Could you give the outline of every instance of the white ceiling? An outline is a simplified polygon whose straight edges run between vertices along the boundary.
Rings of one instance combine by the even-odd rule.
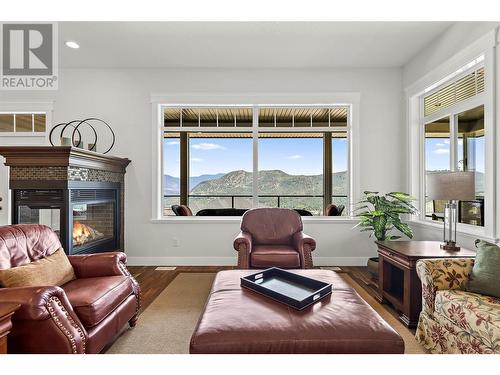
[[[424,47],[446,30],[453,22],[233,22],[229,23],[215,22],[60,22],[59,26],[60,54],[60,68],[91,67],[166,68],[284,68],[399,67],[406,63]],[[66,40],[78,41],[81,49],[73,50],[63,45]]]

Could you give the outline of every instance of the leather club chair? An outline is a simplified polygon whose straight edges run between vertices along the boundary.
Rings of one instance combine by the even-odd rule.
[[[193,214],[190,208],[186,205],[172,205],[171,208],[173,212],[174,212],[176,216],[193,216]]]
[[[303,226],[301,217],[295,210],[279,208],[256,208],[248,211],[243,215],[241,223],[241,231],[234,241],[234,248],[238,253],[238,269],[278,267],[283,268],[313,268],[311,252],[316,248],[316,241],[302,232]]]
[[[336,206],[335,204],[329,204],[325,210],[325,216],[341,216],[345,206],[343,205]]]
[[[75,279],[61,286],[18,287],[14,288],[0,288],[0,302],[21,304],[20,308],[13,316],[13,327],[8,337],[9,353],[98,353],[113,340],[127,322],[131,327],[135,326],[140,305],[140,289],[138,284],[126,268],[126,255],[121,252],[108,252],[99,254],[68,256],[76,275]],[[0,270],[20,266],[45,257],[55,252],[61,245],[56,234],[46,225],[22,225],[0,226]]]

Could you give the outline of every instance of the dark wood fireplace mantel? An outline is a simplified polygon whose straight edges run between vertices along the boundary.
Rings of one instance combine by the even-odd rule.
[[[5,156],[5,165],[9,167],[9,184],[12,200],[12,224],[31,223],[49,225],[58,234],[65,251],[71,254],[118,250],[124,250],[124,214],[125,172],[130,160],[67,146],[8,146],[0,148],[0,155]]]
[[[6,158],[5,166],[28,167],[36,166],[39,167],[55,167],[59,166],[62,167],[69,166],[124,173],[127,166],[130,162],[130,159],[110,156],[69,146],[6,146],[0,148],[0,154]]]

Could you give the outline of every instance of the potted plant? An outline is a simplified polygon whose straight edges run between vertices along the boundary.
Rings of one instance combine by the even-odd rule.
[[[393,234],[393,231],[397,231],[406,236],[412,239],[413,235],[411,227],[400,219],[400,214],[416,214],[419,210],[411,203],[416,199],[405,193],[399,192],[392,192],[382,195],[377,192],[365,191],[364,197],[357,205],[354,215],[360,219],[359,223],[354,227],[360,227],[362,232],[370,232],[370,238],[373,234],[378,241],[391,240],[396,240],[402,236]],[[368,260],[368,267],[370,272],[376,277],[378,277],[378,257],[373,257]]]

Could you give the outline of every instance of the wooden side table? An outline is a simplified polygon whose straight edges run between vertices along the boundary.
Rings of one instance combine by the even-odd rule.
[[[11,316],[20,308],[20,304],[8,303],[0,303],[0,354],[7,354],[7,337],[12,327]]]
[[[411,329],[417,325],[420,312],[422,308],[422,295],[421,282],[416,271],[416,264],[419,259],[434,258],[464,258],[475,257],[476,252],[463,248],[459,251],[446,251],[440,248],[440,242],[436,241],[375,241],[378,247],[379,261],[379,278],[378,285],[381,303],[390,303],[394,308],[400,312],[400,320]]]

